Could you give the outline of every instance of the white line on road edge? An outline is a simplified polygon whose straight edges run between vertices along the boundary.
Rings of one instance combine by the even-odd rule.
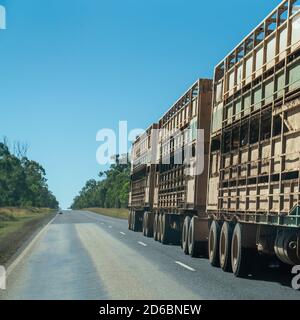
[[[148,245],[142,242],[139,242],[137,243],[145,247]]]
[[[127,235],[123,232],[120,232],[120,234],[125,235]]]
[[[196,270],[189,266],[184,264],[185,263],[178,262],[180,261],[175,261],[175,263],[190,271],[195,272]]]
[[[18,264],[25,256],[30,250],[37,241],[41,236],[49,227],[52,222],[57,218],[58,214],[52,219],[52,220],[47,223],[29,243],[26,247],[7,268],[7,277],[13,271]]]

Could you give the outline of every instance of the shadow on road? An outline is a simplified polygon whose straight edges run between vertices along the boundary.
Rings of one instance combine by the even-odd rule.
[[[263,281],[273,283],[277,283],[283,286],[288,288],[292,288],[292,280],[295,275],[292,274],[292,266],[287,265],[282,263],[275,258],[271,260],[263,256],[259,257],[255,256],[253,260],[254,265],[251,266],[251,270],[248,276],[244,277],[244,279],[255,281]],[[194,258],[197,259],[203,259],[208,260],[208,252],[206,255],[202,255]],[[170,244],[170,246],[179,246],[176,244]],[[298,291],[300,295],[300,290],[298,290]]]
[[[291,285],[293,277],[292,274],[289,274],[285,272],[279,268],[269,268],[268,270],[260,271],[252,274],[247,277],[249,279],[261,281],[273,282],[278,283],[284,286],[291,288]]]

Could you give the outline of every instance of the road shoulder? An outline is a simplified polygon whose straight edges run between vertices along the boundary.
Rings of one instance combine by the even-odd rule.
[[[4,265],[7,269],[11,265],[16,258],[23,252],[28,245],[41,230],[57,215],[55,211],[47,213],[42,213],[21,223],[12,231],[7,233],[0,236],[0,265]]]
[[[124,208],[119,209],[115,208],[86,208],[84,209],[79,210],[81,211],[92,212],[97,214],[110,217],[124,220],[128,219],[128,209],[122,209]]]

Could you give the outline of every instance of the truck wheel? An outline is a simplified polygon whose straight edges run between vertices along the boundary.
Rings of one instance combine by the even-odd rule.
[[[140,219],[139,212],[134,211],[133,214],[133,229],[131,229],[135,232],[139,232],[141,228],[140,227]]]
[[[133,231],[133,219],[134,211],[131,212],[130,223],[130,230]]]
[[[160,242],[161,240],[161,214],[157,214],[156,230],[157,236],[157,241]]]
[[[193,257],[198,257],[207,255],[207,241],[196,241],[196,221],[197,217],[193,217],[190,222],[189,230],[188,235],[188,253]]]
[[[191,218],[188,216],[186,216],[184,220],[184,222],[182,232],[182,238],[181,245],[183,252],[187,255],[189,254],[188,249],[188,237],[189,229]]]
[[[162,218],[163,214],[159,214],[158,219],[158,241],[161,242],[162,238]]]
[[[217,267],[221,266],[220,265],[219,256],[220,228],[221,230],[220,225],[217,221],[214,220],[211,224],[209,233],[208,250],[209,256],[209,260],[212,266]]]
[[[133,228],[131,227],[132,221],[132,213],[133,212],[129,211],[128,218],[128,229],[130,230]]]
[[[284,263],[288,264],[289,265],[299,265],[300,263],[300,258],[298,257],[297,250],[297,243],[298,241],[297,234],[293,232],[286,230],[279,230],[275,241],[274,248],[275,253],[278,259]]]
[[[143,235],[146,236],[147,222],[147,212],[144,212],[143,219]]]
[[[135,211],[132,212],[131,223],[131,230],[134,231],[135,229]]]
[[[251,264],[252,250],[243,246],[242,235],[243,230],[243,226],[239,223],[237,223],[234,229],[232,238],[231,253],[231,258],[232,270],[235,276],[238,277],[244,277],[248,275],[249,271],[251,268]]]
[[[137,212],[134,211],[133,214],[133,229],[131,229],[135,232],[137,232]]]
[[[221,230],[219,248],[219,255],[220,265],[223,271],[227,272],[231,272],[232,271],[231,262],[231,246],[232,242],[233,228],[231,224],[227,222],[224,222]]]
[[[171,241],[171,230],[169,222],[168,215],[164,214],[162,215],[161,216],[161,240],[162,244],[169,244]]]
[[[158,241],[158,215],[159,214],[155,213],[153,225],[153,229],[154,239],[156,241]]]
[[[146,229],[145,232],[145,236],[151,238],[149,237],[153,237],[153,226],[154,222],[153,219],[154,215],[152,213],[148,212],[146,212],[146,221],[145,225]]]

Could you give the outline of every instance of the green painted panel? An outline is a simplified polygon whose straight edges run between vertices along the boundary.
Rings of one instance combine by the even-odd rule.
[[[241,118],[242,104],[240,98],[235,104],[235,110],[236,118],[239,119]]]
[[[228,106],[227,109],[227,119],[228,123],[232,123],[233,119],[232,120],[233,114],[233,106],[232,104]]]
[[[276,79],[276,84],[277,98],[281,97],[284,93],[285,83],[285,79],[283,71],[282,73],[277,76]]]
[[[270,81],[268,81],[265,85],[264,89],[265,93],[264,91],[265,103],[267,104],[271,103],[273,101],[274,87],[274,81],[272,80]]]
[[[300,64],[298,61],[298,63],[291,67],[289,71],[289,85],[290,83],[289,90],[291,91],[296,89],[300,87]]]
[[[261,88],[257,88],[259,89],[254,90],[253,94],[253,98],[254,110],[256,110],[260,108],[261,106],[262,93],[262,89]]]
[[[222,127],[223,111],[223,107],[218,107],[214,109],[213,117],[212,132],[215,132],[221,129]]]
[[[251,97],[250,94],[248,94],[244,96],[243,99],[243,109],[245,114],[249,114],[250,112],[251,101]]]

